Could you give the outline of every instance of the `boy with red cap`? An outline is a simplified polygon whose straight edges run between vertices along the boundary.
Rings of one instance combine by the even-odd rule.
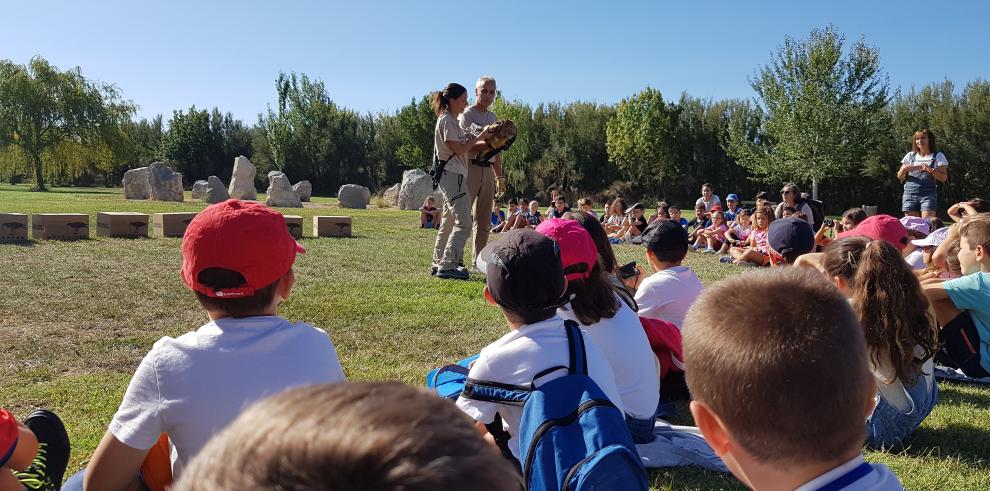
[[[509,326],[509,332],[483,349],[469,370],[468,379],[512,386],[538,386],[568,374],[562,367],[570,367],[570,350],[564,320],[557,313],[557,309],[567,304],[567,285],[557,242],[531,229],[514,229],[484,248],[477,258],[479,268],[486,272],[485,297],[490,304],[498,306]],[[455,404],[475,420],[478,430],[495,441],[504,454],[518,460],[520,456],[519,433],[523,407],[478,400],[462,393]],[[604,356],[594,343],[585,343],[588,374],[620,411],[624,410],[611,367]]]
[[[210,322],[178,338],[166,337],[159,340],[141,362],[108,429],[94,455],[84,477],[76,475],[65,487],[70,490],[84,479],[86,488],[107,491],[138,489],[140,466],[163,432],[168,435],[171,446],[171,467],[175,478],[215,433],[224,428],[252,403],[290,387],[346,380],[336,352],[326,332],[301,322],[292,323],[276,314],[280,301],[288,300],[295,281],[292,268],[296,254],[306,252],[289,234],[281,214],[261,204],[230,200],[207,207],[190,222],[183,239],[181,276],[186,286],[193,291]]]

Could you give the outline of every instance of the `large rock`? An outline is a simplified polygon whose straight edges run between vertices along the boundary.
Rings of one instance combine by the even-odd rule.
[[[423,204],[426,197],[432,195],[437,197],[436,206],[440,207],[443,201],[442,196],[439,190],[434,191],[431,176],[422,170],[418,169],[404,171],[398,199],[398,205],[401,210],[418,210]]]
[[[267,190],[267,205],[274,207],[282,207],[303,208],[302,202],[298,194],[293,190],[288,178],[283,172],[277,171],[268,172],[269,186]]]
[[[256,168],[245,156],[239,156],[235,160],[231,182],[228,189],[230,197],[242,200],[257,200],[257,195],[255,184]]]
[[[309,202],[311,198],[312,192],[312,187],[311,183],[307,180],[303,180],[298,182],[292,186],[293,191],[295,191],[303,202]]]
[[[208,181],[208,186],[202,199],[208,203],[213,204],[225,201],[230,198],[227,188],[217,176],[209,176]]]
[[[174,171],[163,162],[154,162],[149,167],[149,194],[151,200],[162,201],[171,201],[180,202],[184,201],[182,181],[182,174]]]
[[[205,197],[207,190],[209,186],[209,181],[205,180],[198,180],[193,183],[191,194],[191,199],[202,199]]]
[[[387,189],[383,194],[383,199],[386,205],[392,207],[397,206],[401,186],[398,183],[393,186]]]
[[[148,167],[142,167],[125,171],[123,178],[124,195],[126,199],[147,199],[150,197],[149,184],[149,177],[150,173]]]
[[[338,195],[339,204],[341,208],[366,209],[370,199],[370,191],[367,187],[351,184],[345,184],[339,188]]]

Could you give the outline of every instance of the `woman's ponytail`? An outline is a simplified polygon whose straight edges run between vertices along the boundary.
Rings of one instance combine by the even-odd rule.
[[[466,90],[462,85],[455,83],[450,83],[441,91],[436,91],[431,94],[431,105],[434,111],[437,116],[448,110],[451,100],[456,99],[466,92]]]

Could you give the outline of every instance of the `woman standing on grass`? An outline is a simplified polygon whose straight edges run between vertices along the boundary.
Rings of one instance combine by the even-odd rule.
[[[947,172],[948,163],[944,154],[936,150],[934,135],[927,129],[922,129],[914,133],[912,149],[902,160],[902,164],[897,173],[897,178],[904,183],[904,188],[902,200],[902,210],[905,216],[920,216],[928,218],[937,216],[937,182],[946,182],[948,177]]]
[[[439,231],[435,244],[431,273],[442,279],[468,279],[468,270],[458,262],[462,260],[464,248],[472,229],[471,201],[466,180],[467,170],[467,154],[472,151],[480,151],[484,141],[492,134],[488,126],[477,136],[465,135],[456,118],[467,106],[467,91],[461,84],[450,83],[442,91],[434,92],[431,101],[433,109],[438,117],[435,129],[435,159],[445,163],[438,186],[444,198],[443,212]]]

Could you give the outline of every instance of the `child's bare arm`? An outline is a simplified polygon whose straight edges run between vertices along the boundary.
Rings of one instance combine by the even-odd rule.
[[[488,431],[485,424],[475,421],[475,428],[486,442],[493,446],[497,450],[499,449],[498,445],[494,438]]]
[[[938,280],[932,280],[923,285],[922,286],[924,291],[931,301],[939,301],[950,300],[950,298],[940,279]]]
[[[13,453],[9,459],[3,466],[3,468],[19,471],[27,469],[31,464],[37,454],[38,446],[37,438],[31,430],[25,426],[18,423],[18,440],[14,449]]]
[[[95,489],[111,491],[139,491],[141,487],[138,477],[141,466],[148,453],[148,450],[141,450],[130,447],[118,440],[111,432],[107,431],[99,445],[90,463],[85,476],[85,489]]]

